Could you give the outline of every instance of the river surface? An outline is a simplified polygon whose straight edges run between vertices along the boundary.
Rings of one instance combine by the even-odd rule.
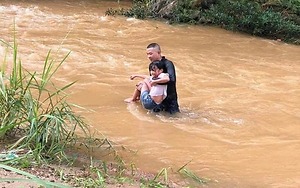
[[[130,3],[122,0],[120,4],[115,1],[80,1],[76,0],[54,1],[0,1],[0,25],[1,39],[11,42],[13,38],[13,32],[15,27],[20,60],[27,69],[39,71],[50,49],[54,58],[59,60],[70,51],[72,52],[54,79],[61,85],[77,80],[70,93],[70,100],[90,110],[81,112],[95,131],[100,132],[116,143],[138,152],[134,158],[128,157],[141,169],[155,173],[164,168],[171,168],[175,171],[188,162],[187,168],[199,176],[215,180],[209,187],[300,187],[300,47],[279,42],[231,32],[211,27],[180,25],[169,25],[163,22],[121,17],[105,16],[105,11],[111,7],[129,7]],[[145,49],[148,44],[156,41],[161,45],[163,55],[173,61],[176,67],[179,102],[181,113],[174,116],[149,113],[141,107],[139,103],[127,104],[122,101],[132,94],[136,81],[129,80],[129,76],[134,73],[147,73],[148,60]],[[1,44],[0,55],[1,63],[5,55],[5,47]],[[12,58],[7,57],[7,62]]]

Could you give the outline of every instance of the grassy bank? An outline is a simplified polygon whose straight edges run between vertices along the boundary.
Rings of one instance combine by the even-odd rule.
[[[185,23],[199,25],[209,25],[223,28],[229,30],[246,33],[252,35],[299,45],[300,43],[300,0],[287,0],[283,1],[277,0],[179,0],[162,0],[158,1],[146,0],[133,0],[133,6],[129,9],[120,9],[116,10],[110,9],[106,12],[109,15],[116,15],[116,14],[143,19],[149,18],[154,19],[163,19],[172,24],[181,23]]]

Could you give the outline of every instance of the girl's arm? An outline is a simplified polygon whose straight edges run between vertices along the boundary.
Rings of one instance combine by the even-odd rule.
[[[134,74],[135,75],[131,75],[130,78],[132,80],[136,78],[139,78],[144,79],[150,76],[146,75]]]

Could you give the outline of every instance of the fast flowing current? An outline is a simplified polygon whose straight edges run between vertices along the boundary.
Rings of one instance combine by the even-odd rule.
[[[105,16],[105,12],[108,8],[131,7],[130,1],[81,1],[77,0],[53,1],[8,1],[0,1],[0,29],[1,39],[12,43],[15,29],[19,55],[25,69],[40,71],[49,49],[53,57],[60,60],[71,50],[71,54],[55,76],[56,82],[63,85],[73,81],[77,81],[70,91],[70,100],[88,110],[81,112],[95,131],[100,132],[115,142],[137,152],[135,158],[128,158],[143,170],[155,173],[164,168],[178,169],[188,163],[187,168],[199,176],[217,181],[207,186],[219,187],[300,187],[300,47],[276,41],[235,33],[212,27],[184,25],[170,25],[166,23],[152,20],[142,20],[117,16]],[[141,107],[140,103],[127,104],[123,100],[131,95],[137,80],[131,81],[128,77],[134,73],[147,74],[148,64],[146,53],[146,46],[154,41],[161,45],[163,55],[175,63],[177,76],[177,88],[181,113],[174,116],[149,113]],[[1,63],[6,55],[6,48],[1,43],[0,50]]]

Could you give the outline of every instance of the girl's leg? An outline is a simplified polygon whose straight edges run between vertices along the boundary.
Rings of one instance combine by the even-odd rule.
[[[141,89],[141,93],[143,93],[143,91],[150,91],[149,85],[150,85],[148,78],[147,80],[146,78],[143,82],[142,88]]]
[[[140,82],[136,85],[136,87],[133,93],[132,97],[125,99],[124,101],[128,103],[134,102],[139,100],[140,99],[141,89],[143,84],[144,83]]]

